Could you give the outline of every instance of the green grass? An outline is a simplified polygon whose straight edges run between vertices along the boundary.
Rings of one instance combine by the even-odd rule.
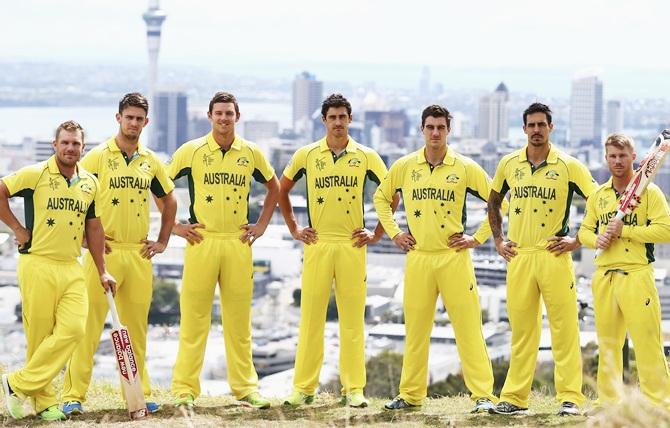
[[[339,396],[328,394],[319,394],[312,405],[295,408],[282,407],[279,399],[273,400],[273,407],[267,410],[256,410],[238,406],[232,396],[208,397],[198,397],[194,411],[191,415],[173,406],[171,396],[167,390],[155,390],[152,399],[164,405],[162,410],[145,420],[132,422],[132,427],[257,427],[261,428],[284,427],[300,428],[305,427],[347,427],[351,426],[380,427],[442,427],[446,426],[525,427],[549,426],[558,427],[571,427],[575,426],[592,427],[629,426],[670,427],[670,412],[649,405],[635,389],[630,388],[626,395],[627,401],[622,405],[605,409],[595,416],[561,417],[555,415],[558,405],[553,397],[534,392],[531,397],[530,409],[532,414],[525,416],[495,416],[486,414],[474,415],[468,414],[474,403],[468,398],[463,396],[428,399],[421,409],[410,411],[386,411],[381,408],[388,399],[372,398],[369,408],[353,409],[339,405]],[[128,426],[129,422],[124,403],[117,391],[117,386],[107,383],[94,382],[89,391],[85,414],[53,426],[90,427],[115,427]],[[18,422],[9,418],[3,406],[0,422],[2,427],[41,426],[53,425],[31,417]]]

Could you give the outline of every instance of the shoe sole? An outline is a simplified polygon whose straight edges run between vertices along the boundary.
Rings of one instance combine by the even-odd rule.
[[[579,416],[579,411],[575,412],[570,412],[560,411],[556,414],[559,416]]]
[[[528,409],[515,411],[513,412],[500,412],[494,409],[492,409],[488,410],[489,414],[504,415],[508,416],[523,415],[528,415],[530,414]]]
[[[271,407],[271,403],[260,405],[255,405],[251,403],[244,401],[239,400],[238,402],[237,400],[237,404],[242,407],[258,409],[267,409]]]
[[[83,414],[83,411],[82,411],[78,409],[75,409],[69,412],[62,412],[67,416],[79,416]]]
[[[10,404],[10,398],[11,394],[9,390],[8,378],[8,374],[3,374],[1,378],[2,384],[5,400],[5,405],[7,410],[9,414],[13,419],[18,420],[22,419],[24,417],[21,415],[17,416],[12,412]]]

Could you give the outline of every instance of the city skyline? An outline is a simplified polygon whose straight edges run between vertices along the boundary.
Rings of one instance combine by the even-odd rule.
[[[609,91],[605,97],[662,97],[670,92],[670,82],[666,78],[670,63],[657,54],[664,49],[663,38],[650,30],[649,11],[661,16],[670,11],[670,3],[654,0],[643,1],[643,6],[634,6],[622,1],[583,3],[569,1],[548,12],[540,12],[527,0],[516,2],[512,5],[479,1],[467,5],[445,2],[428,6],[426,1],[407,7],[381,8],[374,2],[343,1],[338,8],[327,9],[325,5],[309,3],[290,10],[272,2],[236,5],[234,13],[227,11],[224,4],[212,4],[199,1],[185,3],[168,0],[160,3],[169,16],[164,22],[159,67],[174,65],[221,68],[221,73],[290,79],[301,70],[309,70],[323,81],[374,81],[381,85],[417,88],[423,66],[429,67],[432,80],[450,88],[486,89],[502,81],[519,90],[550,96],[568,96],[572,75],[586,68],[598,70]],[[6,4],[7,15],[19,18],[4,23],[0,31],[0,46],[4,61],[18,61],[105,64],[121,63],[145,66],[138,73],[146,74],[146,27],[141,17],[148,4],[144,1],[122,0],[107,8],[66,0],[59,0],[37,5],[34,0]],[[345,28],[356,28],[356,32],[343,31],[340,38],[323,30],[325,19],[346,23]],[[60,25],[61,20],[76,16],[77,25]],[[428,17],[437,21],[437,25],[425,25]],[[624,65],[621,54],[624,50],[626,54]]]

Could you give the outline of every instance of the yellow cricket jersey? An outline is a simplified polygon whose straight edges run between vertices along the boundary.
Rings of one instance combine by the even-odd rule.
[[[149,228],[150,192],[161,198],[174,189],[174,185],[168,177],[163,165],[153,152],[139,144],[136,154],[128,160],[113,137],[91,150],[81,161],[82,167],[96,175],[100,183],[99,205],[105,234],[117,242],[130,243],[137,243],[147,238]]]
[[[510,196],[509,213],[508,238],[522,248],[529,247],[545,248],[548,244],[547,238],[554,236],[566,236],[569,232],[569,213],[572,197],[575,192],[586,198],[597,189],[597,185],[587,168],[576,159],[560,151],[552,143],[546,161],[534,168],[527,159],[526,146],[503,157],[498,166],[492,184],[492,189],[504,196],[509,190]]]
[[[364,187],[367,179],[379,184],[387,172],[384,162],[375,151],[358,143],[350,136],[345,151],[336,157],[328,146],[325,138],[303,147],[296,151],[283,173],[285,177],[295,182],[304,175],[307,182],[307,194],[309,225],[317,230],[319,237],[329,239],[350,239],[354,230],[365,226],[363,218],[364,211],[363,206]]]
[[[19,196],[24,198],[25,227],[31,231],[31,238],[18,252],[38,255],[61,261],[74,261],[81,253],[81,246],[84,234],[86,219],[99,217],[99,183],[95,176],[82,168],[78,168],[77,175],[68,182],[60,172],[54,155],[46,161],[26,167],[2,179],[9,191],[10,197]]]
[[[168,166],[168,174],[174,180],[186,175],[188,181],[190,200],[190,222],[204,224],[207,231],[218,233],[238,233],[241,225],[248,223],[248,200],[252,178],[261,183],[266,183],[274,176],[274,170],[257,145],[236,136],[229,150],[225,153],[210,134],[188,142],[178,148]]]
[[[615,240],[613,244],[596,258],[595,263],[598,267],[615,268],[622,268],[640,266],[645,266],[654,261],[654,243],[670,242],[670,211],[665,197],[661,189],[651,182],[641,195],[639,205],[629,214],[625,215],[623,219],[624,225],[620,239]],[[616,215],[620,196],[612,186],[612,178],[600,187],[589,198],[587,202],[587,209],[578,235],[581,242],[587,247],[595,248],[597,235],[605,231],[610,219]]]
[[[449,147],[441,164],[432,168],[426,160],[424,152],[425,147],[398,159],[391,167],[389,173],[375,193],[374,202],[377,213],[385,230],[390,237],[395,237],[401,230],[395,221],[389,204],[397,191],[401,192],[407,217],[408,227],[416,242],[415,249],[427,251],[436,251],[448,249],[448,242],[450,235],[464,232],[466,221],[466,197],[468,193],[486,201],[490,191],[490,179],[484,170],[472,160],[455,152],[453,148]],[[492,234],[487,218],[480,226],[474,236],[481,244]]]

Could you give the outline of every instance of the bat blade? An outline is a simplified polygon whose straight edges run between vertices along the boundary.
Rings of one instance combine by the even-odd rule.
[[[131,419],[140,419],[145,418],[148,414],[140,377],[138,374],[135,356],[127,329],[122,327],[117,329],[113,329],[111,333],[112,341],[120,375],[122,389],[126,400],[128,412]]]

